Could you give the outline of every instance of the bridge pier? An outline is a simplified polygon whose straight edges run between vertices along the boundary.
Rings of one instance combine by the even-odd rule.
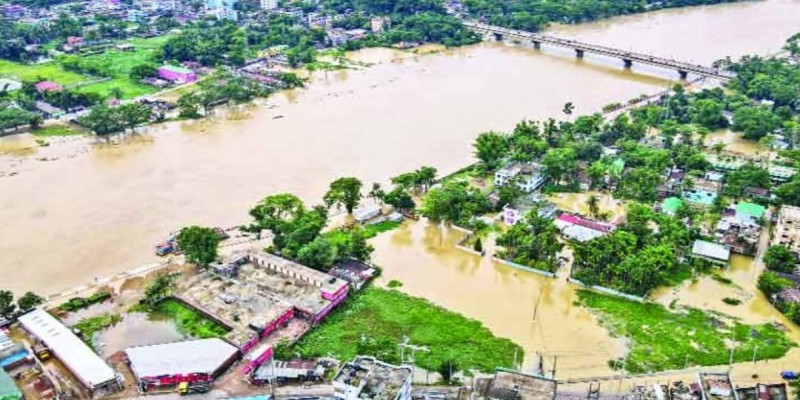
[[[678,70],[679,76],[681,80],[686,80],[688,76],[688,72],[683,70]]]
[[[496,41],[502,41],[503,39],[503,35],[500,33],[493,33],[494,37]]]
[[[623,59],[624,64],[624,68],[628,69],[632,68],[633,62],[631,59]]]
[[[581,59],[584,58],[584,50],[580,49],[575,49],[575,53],[577,58]]]
[[[541,42],[537,41],[538,40],[533,40],[532,42],[534,47],[536,50],[540,50],[541,48]]]

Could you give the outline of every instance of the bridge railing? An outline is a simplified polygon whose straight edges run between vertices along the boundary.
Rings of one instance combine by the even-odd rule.
[[[464,25],[470,28],[483,33],[493,33],[522,38],[563,47],[567,47],[588,52],[631,60],[652,65],[674,68],[683,71],[721,78],[730,78],[735,77],[732,73],[715,68],[647,54],[623,50],[616,48],[588,43],[546,35],[490,25],[472,21],[465,21]]]

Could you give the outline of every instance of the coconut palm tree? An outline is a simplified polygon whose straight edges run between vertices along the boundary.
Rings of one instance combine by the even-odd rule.
[[[593,194],[588,197],[588,198],[586,202],[590,215],[592,218],[596,218],[598,215],[600,210],[599,209],[599,200],[597,196]]]
[[[372,184],[372,188],[368,194],[368,197],[372,198],[376,203],[384,204],[383,203],[383,198],[385,194],[385,193],[380,184],[376,182]]]

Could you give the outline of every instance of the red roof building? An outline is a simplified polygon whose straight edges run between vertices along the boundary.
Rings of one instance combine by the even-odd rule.
[[[63,90],[63,87],[59,84],[55,82],[51,81],[43,81],[36,84],[35,87],[37,91],[41,93],[47,91],[59,91]]]

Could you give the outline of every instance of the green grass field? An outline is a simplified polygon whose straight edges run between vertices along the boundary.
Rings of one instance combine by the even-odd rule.
[[[437,306],[423,299],[412,297],[395,290],[387,290],[374,287],[368,287],[356,294],[330,316],[322,325],[311,332],[288,351],[306,357],[333,356],[341,360],[349,360],[358,355],[372,355],[389,362],[400,363],[400,353],[398,345],[407,336],[410,344],[427,347],[428,351],[416,351],[416,365],[429,370],[435,370],[448,361],[454,361],[459,370],[479,370],[490,373],[497,367],[512,367],[515,351],[520,361],[524,353],[520,346],[507,339],[495,337],[490,330],[477,321]]]
[[[598,316],[599,321],[616,337],[625,337],[629,342],[629,351],[624,361],[625,369],[632,373],[640,373],[684,368],[687,362],[689,366],[711,366],[728,364],[730,353],[729,343],[734,343],[734,362],[750,361],[757,345],[757,360],[776,359],[784,356],[789,349],[796,346],[779,328],[770,324],[746,325],[731,317],[721,314],[690,308],[681,308],[675,313],[657,304],[649,303],[643,304],[603,295],[588,291],[579,291],[579,303]],[[623,359],[608,361],[612,368],[622,369]]]
[[[107,66],[113,78],[112,80],[78,87],[77,90],[88,93],[96,93],[105,98],[110,97],[114,88],[120,89],[123,94],[122,99],[128,99],[156,92],[158,88],[140,84],[128,78],[131,69],[135,66],[146,62],[159,63],[155,58],[161,46],[168,40],[169,35],[146,39],[136,38],[130,41],[136,48],[131,51],[121,51],[114,49],[110,49],[100,54],[85,56],[86,60],[94,60]],[[36,80],[41,78],[67,85],[90,81],[95,78],[65,70],[57,61],[36,65],[28,65],[0,59],[0,75],[12,76],[22,80]]]
[[[83,133],[69,126],[65,125],[52,125],[44,127],[29,132],[34,136],[45,137],[68,136],[79,135]]]
[[[0,59],[0,75],[11,76],[21,80],[28,80],[32,81],[41,78],[54,81],[64,85],[73,84],[90,80],[91,78],[72,72],[64,70],[60,65],[55,62],[41,64],[29,65]]]
[[[158,88],[151,86],[137,83],[126,77],[116,78],[109,81],[102,82],[79,87],[76,90],[87,93],[96,93],[105,98],[108,98],[112,96],[112,90],[116,88],[120,89],[122,93],[122,99],[129,99],[144,95],[150,94],[156,92]]]

